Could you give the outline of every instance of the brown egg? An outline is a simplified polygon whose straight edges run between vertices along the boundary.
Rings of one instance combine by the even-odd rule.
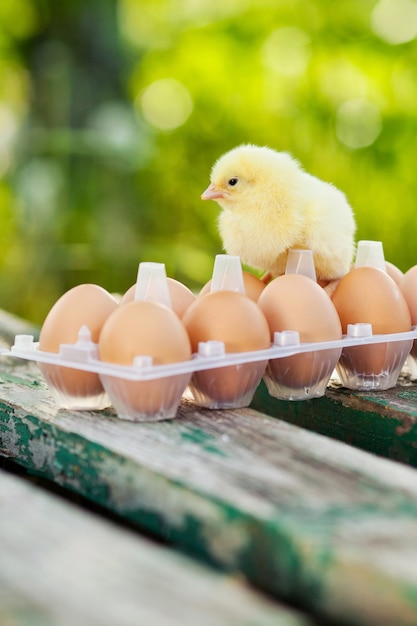
[[[256,302],[264,289],[266,285],[262,280],[258,278],[254,275],[246,271],[242,271],[244,285],[246,294],[248,297]],[[210,292],[212,281],[213,280],[209,280],[203,287],[200,292],[199,296],[205,295],[205,294]]]
[[[342,279],[332,295],[333,302],[339,314],[344,334],[346,333],[348,324],[365,323],[372,324],[373,334],[385,334],[405,332],[411,330],[411,319],[406,300],[395,282],[385,271],[372,267],[359,267],[352,270]],[[378,344],[359,346],[344,349],[341,360],[341,367],[349,359],[349,368],[354,368],[356,372],[367,376],[377,374],[391,367],[393,346],[388,347],[386,342]]]
[[[244,363],[217,368],[212,368],[205,370],[195,372],[192,377],[190,388],[197,404],[209,408],[236,408],[250,405],[255,391],[264,374],[267,362],[263,361]]]
[[[400,286],[401,291],[407,303],[409,310],[411,318],[411,323],[416,326],[417,322],[417,264],[409,269],[403,276]]]
[[[167,277],[167,281],[172,308],[177,315],[181,318],[189,306],[193,303],[196,298],[195,294],[193,294],[191,290],[182,283],[172,278]],[[135,296],[136,284],[134,284],[128,289],[122,297],[119,303],[121,306],[133,301]]]
[[[405,298],[409,309],[412,325],[417,325],[417,264],[409,269],[407,271],[403,276],[400,286],[401,291]],[[414,359],[417,358],[417,341],[415,340],[412,347],[411,354]]]
[[[265,315],[269,325],[272,339],[275,331],[296,330],[300,333],[300,342],[313,342],[333,340],[341,337],[342,333],[339,317],[331,301],[325,292],[316,282],[301,274],[286,274],[272,280],[266,287],[259,299],[258,303]]]
[[[386,271],[391,278],[395,281],[397,285],[401,285],[400,284],[404,275],[404,273],[397,267],[391,263],[387,261],[385,261],[385,265]]]
[[[298,331],[301,343],[320,342],[325,342],[342,338],[342,331],[340,321],[336,310],[327,294],[316,282],[301,274],[286,274],[272,280],[266,287],[259,299],[258,303],[265,315],[269,325],[272,340],[275,332],[281,332],[285,330],[293,330]],[[280,386],[291,389],[299,389],[301,398],[305,389],[309,389],[329,377],[340,352],[326,351],[303,353],[288,357],[273,359],[268,364],[268,376]],[[296,393],[289,392],[291,398],[296,398]]]
[[[122,365],[133,365],[134,357],[151,356],[153,365],[168,364],[187,360],[191,358],[191,347],[189,338],[183,324],[174,311],[163,305],[147,301],[135,301],[118,308],[108,319],[104,325],[99,340],[99,356],[101,361]],[[175,414],[176,409],[190,376],[190,374],[169,376],[153,380],[139,381],[131,381],[113,376],[102,376],[103,382],[119,415],[131,419],[171,417]]]
[[[42,326],[39,341],[39,349],[48,352],[58,353],[61,344],[71,344],[77,342],[78,334],[82,326],[87,326],[91,333],[91,340],[97,344],[103,324],[113,311],[117,309],[117,301],[103,288],[94,284],[81,284],[67,291],[54,305],[49,312]],[[103,388],[98,374],[81,370],[42,363],[38,364],[49,385],[67,395],[83,398],[103,393]]]
[[[341,321],[343,332],[347,333],[347,324],[364,323],[372,323],[373,334],[382,334],[402,332],[410,330],[411,326],[411,319],[406,300],[393,279],[386,273],[374,267],[359,267],[351,270],[339,283],[332,296],[332,300],[338,312]]]
[[[200,342],[217,341],[224,342],[226,353],[236,353],[270,348],[269,330],[265,317],[255,302],[241,293],[228,291],[214,291],[199,297],[189,308],[182,319],[190,337],[193,353],[198,351]],[[249,403],[265,369],[266,361],[237,365],[233,365],[197,372],[193,375],[191,388],[198,403],[214,408],[230,406],[243,406]]]
[[[241,293],[229,291],[217,291],[206,294],[195,301],[188,310],[183,319],[184,324],[190,337],[193,351],[197,351],[199,341],[219,340],[225,343],[226,352],[241,352],[266,348],[270,345],[268,326],[264,316],[257,305],[249,298]]]

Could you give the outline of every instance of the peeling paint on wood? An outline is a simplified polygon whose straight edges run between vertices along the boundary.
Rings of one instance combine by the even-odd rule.
[[[312,431],[328,436],[382,456],[417,467],[417,394],[416,383],[412,383],[406,378],[401,378],[395,388],[381,392],[353,392],[335,385],[329,387],[324,397],[302,402],[290,402],[277,400],[269,395],[263,382],[258,388],[251,406],[256,409]]]
[[[309,620],[252,590],[236,577],[228,577],[138,535],[103,520],[12,476],[0,471],[0,506],[3,514],[0,529],[0,623],[4,626],[133,626],[149,624],[165,626],[313,626]]]

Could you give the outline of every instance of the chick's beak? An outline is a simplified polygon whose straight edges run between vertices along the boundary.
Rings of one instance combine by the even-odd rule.
[[[201,196],[202,201],[203,200],[213,200],[224,197],[224,193],[220,190],[216,188],[216,187],[213,183],[209,185],[209,186],[203,193]]]

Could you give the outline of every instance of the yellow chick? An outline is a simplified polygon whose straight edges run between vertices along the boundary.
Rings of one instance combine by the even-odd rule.
[[[211,183],[201,196],[203,200],[215,199],[223,210],[219,217],[219,229],[225,250],[228,254],[240,256],[242,263],[269,273],[273,278],[284,273],[289,249],[310,249],[313,253],[317,278],[322,283],[339,279],[349,271],[354,253],[354,236],[356,228],[352,210],[344,194],[334,186],[304,172],[297,161],[287,153],[249,144],[239,146],[226,153],[215,162],[211,172]]]

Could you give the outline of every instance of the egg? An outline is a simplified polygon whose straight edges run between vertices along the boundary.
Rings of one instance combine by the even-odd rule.
[[[411,330],[411,318],[405,297],[393,279],[385,272],[374,267],[358,267],[351,270],[339,283],[331,297],[337,310],[342,324],[343,332],[346,333],[349,324],[365,323],[372,324],[373,334],[388,334],[405,332]],[[397,359],[395,355],[395,344],[382,343],[359,346],[343,349],[340,366],[345,368],[345,364],[348,360],[348,368],[354,370],[360,375],[368,376],[379,375],[383,371],[388,371]]]
[[[246,295],[251,299],[256,302],[266,285],[263,281],[251,273],[246,271],[242,271],[243,281]],[[203,287],[198,295],[200,296],[210,292],[212,281],[213,280],[209,280]]]
[[[416,326],[417,322],[417,264],[407,270],[403,276],[400,284],[400,288],[403,295],[407,303],[410,313],[411,319],[411,323]]]
[[[182,319],[190,338],[193,352],[198,352],[200,342],[219,341],[224,343],[226,353],[237,353],[270,348],[270,335],[266,319],[256,303],[248,297],[240,293],[231,291],[214,291],[201,296],[190,306]],[[211,408],[232,407],[248,405],[265,369],[266,359],[259,362],[245,363],[241,365],[232,365],[195,372],[192,378],[191,388],[196,399],[200,403]]]
[[[172,308],[179,317],[182,317],[189,306],[193,303],[197,296],[187,287],[182,283],[172,278],[168,277],[166,279],[171,300]],[[120,301],[120,305],[122,306],[135,300],[136,283],[125,292]]]
[[[404,274],[398,267],[391,263],[392,262],[385,261],[385,267],[386,271],[391,278],[395,281],[398,286],[401,282],[404,275]]]
[[[157,365],[175,363],[191,359],[191,344],[184,326],[176,313],[164,305],[148,301],[135,301],[118,308],[106,321],[101,331],[98,348],[100,361],[121,365],[133,365],[135,357],[152,357],[152,364]],[[174,416],[182,394],[190,378],[189,374],[175,374],[152,380],[132,381],[110,375],[102,376],[103,383],[111,398],[119,416],[131,419],[160,419]]]
[[[400,289],[406,300],[410,313],[412,326],[417,325],[417,264],[406,271],[400,283]],[[417,342],[415,339],[411,352],[411,356],[415,359],[417,358]]]
[[[59,298],[50,310],[42,326],[39,339],[39,349],[46,352],[58,353],[61,344],[72,344],[77,342],[79,330],[86,325],[91,332],[91,340],[97,344],[103,324],[106,320],[117,308],[117,301],[103,288],[94,284],[82,284],[72,288]],[[98,374],[73,368],[64,367],[43,363],[38,363],[41,370],[50,387],[60,391],[63,395],[85,398],[103,393],[103,388]]]
[[[406,300],[393,279],[385,271],[372,267],[359,267],[353,269],[340,281],[333,294],[332,300],[338,312],[341,321],[343,332],[347,333],[347,324],[364,323],[372,323],[373,334],[381,334],[403,332],[411,329],[411,319]]]
[[[336,310],[327,294],[315,281],[301,274],[286,274],[271,280],[259,298],[258,303],[268,322],[272,340],[275,332],[292,330],[299,332],[300,343],[325,342],[340,339],[342,335],[341,324]],[[340,353],[338,350],[313,351],[270,360],[267,372],[267,384],[272,395],[283,394],[290,399],[301,398],[322,381],[320,389],[326,384]],[[322,394],[317,389],[316,395]]]
[[[300,333],[300,342],[313,342],[333,340],[341,337],[342,333],[341,325],[336,309],[325,292],[316,282],[301,274],[286,274],[272,280],[266,287],[258,301],[259,306],[265,315],[269,325],[272,339],[275,331],[296,330]]]

